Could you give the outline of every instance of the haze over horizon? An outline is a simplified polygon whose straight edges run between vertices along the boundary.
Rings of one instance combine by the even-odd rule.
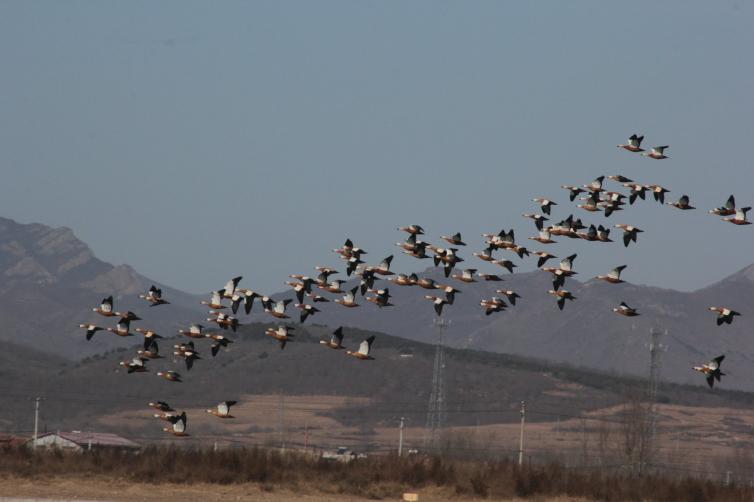
[[[395,227],[415,223],[425,227],[429,242],[460,230],[467,242],[464,266],[489,270],[470,254],[483,248],[480,233],[512,228],[523,245],[563,256],[577,251],[580,281],[626,263],[626,281],[682,290],[702,288],[754,262],[752,228],[737,228],[705,213],[734,193],[740,206],[754,205],[754,178],[748,149],[754,132],[753,5],[730,2],[633,2],[630,9],[598,2],[562,3],[399,3],[303,2],[173,3],[4,2],[0,23],[0,55],[7,64],[0,101],[0,165],[5,178],[0,188],[0,216],[70,228],[105,261],[129,264],[148,277],[195,294],[221,287],[230,276],[244,275],[244,286],[271,293],[283,290],[289,273],[312,273],[316,264],[342,266],[331,250],[348,237],[367,250],[370,263],[396,253],[395,271],[420,271],[430,264],[403,257],[393,244],[405,237]],[[681,212],[647,199],[607,219],[575,209],[560,184],[584,184],[601,175],[622,174],[645,184],[658,183],[670,189],[669,201],[688,193],[697,211]],[[520,214],[539,210],[530,199],[538,195],[555,199],[554,222],[573,212],[588,223],[631,223],[646,231],[626,250],[615,228],[615,244],[599,245],[562,239],[554,246],[533,245],[534,225]],[[669,143],[668,160],[654,161],[614,148],[632,133],[645,134],[644,147]],[[536,260],[516,260],[520,271],[532,270]]]

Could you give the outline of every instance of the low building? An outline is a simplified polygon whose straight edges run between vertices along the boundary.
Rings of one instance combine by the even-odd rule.
[[[32,448],[36,445],[37,448],[59,448],[63,450],[76,451],[82,452],[96,449],[99,450],[105,449],[135,451],[141,447],[138,444],[115,434],[109,433],[91,432],[74,431],[70,432],[54,432],[42,434],[37,437],[36,441],[32,438],[25,442],[27,447]]]
[[[28,436],[23,437],[11,434],[0,433],[0,449],[5,448],[12,448],[20,446],[26,443]]]
[[[351,450],[344,446],[340,446],[342,447],[338,447],[336,451],[326,451],[322,452],[321,457],[324,460],[337,461],[347,463],[357,459],[365,458],[368,456],[363,453],[359,453],[355,451]]]

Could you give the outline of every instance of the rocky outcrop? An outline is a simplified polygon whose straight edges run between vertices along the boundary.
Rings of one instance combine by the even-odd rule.
[[[200,312],[198,302],[194,296],[163,286],[165,296],[170,298],[171,304],[160,309],[149,309],[146,303],[138,300],[138,295],[156,282],[142,276],[128,265],[112,265],[98,259],[87,245],[77,238],[69,227],[54,228],[39,224],[21,224],[9,219],[0,218],[0,322],[2,326],[0,338],[66,357],[82,357],[126,344],[133,344],[133,339],[125,342],[114,337],[98,336],[88,343],[78,328],[78,323],[95,322],[107,327],[112,323],[112,319],[99,318],[91,310],[105,296],[114,295],[118,309],[145,312],[142,316],[152,329],[173,330],[177,325],[194,320]]]

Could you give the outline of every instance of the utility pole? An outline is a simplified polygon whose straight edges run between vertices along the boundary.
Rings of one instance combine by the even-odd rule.
[[[280,449],[285,449],[285,444],[284,440],[285,436],[284,431],[284,400],[283,395],[282,393],[279,394],[278,411],[278,429],[280,445]]]
[[[35,402],[35,415],[34,424],[33,445],[33,449],[36,450],[37,446],[38,430],[39,408],[40,401],[41,397],[36,397]]]
[[[399,431],[398,456],[400,457],[402,456],[403,442],[403,438],[404,422],[405,418],[401,416],[400,420]]]
[[[525,417],[525,401],[521,401],[521,406],[520,410],[521,418],[520,433],[519,450],[518,465],[522,466],[523,462],[524,448],[524,439]]]
[[[306,451],[308,448],[308,441],[309,437],[308,430],[308,422],[305,423],[304,443],[304,450]]]

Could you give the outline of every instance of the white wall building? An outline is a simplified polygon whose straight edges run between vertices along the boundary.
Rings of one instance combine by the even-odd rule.
[[[137,450],[141,447],[138,444],[115,434],[90,432],[73,431],[71,432],[59,432],[47,433],[37,436],[36,442],[36,448],[59,448],[65,450],[81,452],[96,449],[101,449],[105,448],[110,449]],[[35,439],[30,439],[25,443],[27,447],[32,448],[35,446]]]

